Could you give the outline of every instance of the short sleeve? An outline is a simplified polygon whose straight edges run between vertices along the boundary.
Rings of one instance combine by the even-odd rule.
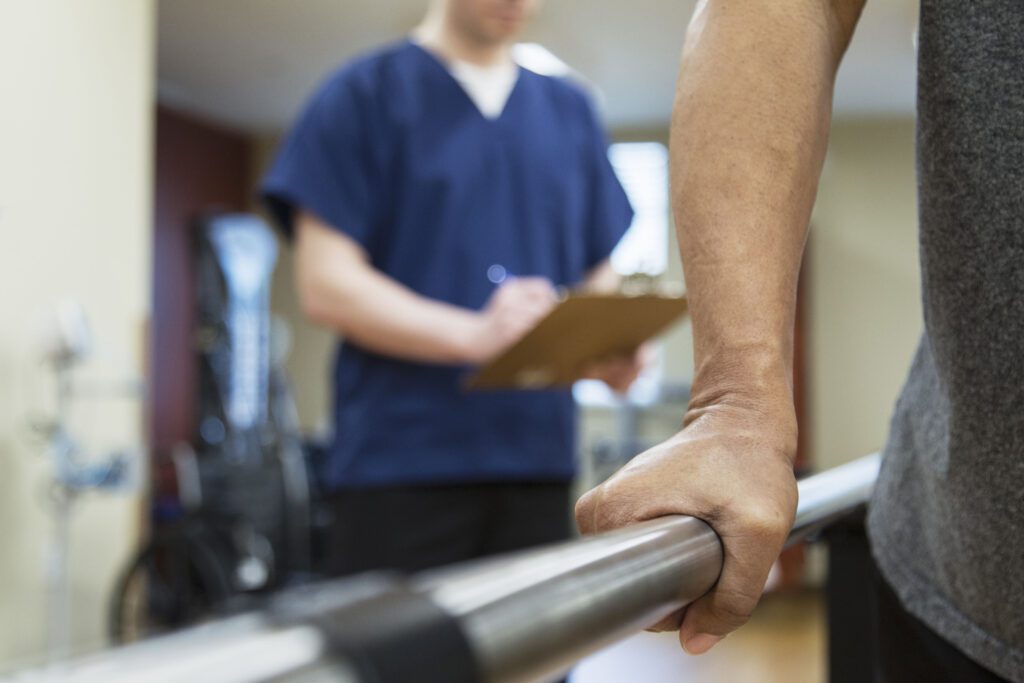
[[[366,246],[371,236],[378,199],[374,196],[375,178],[379,171],[374,161],[374,141],[378,117],[373,116],[373,96],[358,87],[351,75],[340,71],[312,99],[288,135],[261,186],[261,198],[283,232],[289,238],[293,236],[295,216],[300,209],[307,211]]]
[[[611,164],[608,153],[609,143],[603,128],[589,102],[585,102],[585,153],[588,181],[587,194],[588,198],[589,228],[586,256],[586,268],[590,269],[609,258],[612,252],[632,223],[634,212],[623,187]]]

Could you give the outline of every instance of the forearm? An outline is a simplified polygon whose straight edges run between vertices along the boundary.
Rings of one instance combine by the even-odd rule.
[[[861,1],[831,4],[817,0],[774,0],[762,2],[729,2],[713,0],[701,4],[691,23],[683,56],[672,129],[673,204],[693,324],[695,357],[694,403],[698,406],[749,393],[767,393],[791,402],[792,346],[797,279],[809,218],[826,149],[834,75],[860,10]]]
[[[334,330],[356,344],[376,353],[412,361],[444,363],[464,363],[473,361],[469,341],[478,322],[475,312],[420,296],[384,275],[368,267],[364,271],[321,283],[316,310],[306,310],[316,323]]]
[[[798,495],[791,462],[797,444],[792,402],[791,353],[797,278],[809,215],[824,154],[834,73],[860,10],[859,0],[835,8],[826,0],[712,0],[700,6],[690,29],[683,59],[672,133],[673,201],[693,324],[696,372],[684,429],[671,439],[637,456],[613,477],[578,501],[576,514],[583,532],[602,531],[628,523],[677,513],[696,517],[710,524],[723,543],[723,568],[712,591],[658,627],[679,629],[680,643],[692,654],[702,654],[749,618],[793,523]]]
[[[372,267],[358,245],[310,215],[300,218],[296,251],[296,284],[304,311],[311,321],[334,331],[362,347],[380,354],[419,362],[454,363],[472,362],[474,358],[473,338],[480,324],[479,315],[472,311],[423,297]]]

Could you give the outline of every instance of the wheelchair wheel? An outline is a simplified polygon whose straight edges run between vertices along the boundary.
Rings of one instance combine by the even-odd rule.
[[[109,632],[113,643],[128,643],[186,627],[216,616],[222,616],[229,606],[235,593],[231,578],[233,555],[227,542],[221,535],[197,522],[189,522],[180,527],[157,532],[152,539],[136,556],[122,575],[116,586],[109,616]]]

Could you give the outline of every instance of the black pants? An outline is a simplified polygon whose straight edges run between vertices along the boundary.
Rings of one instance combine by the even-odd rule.
[[[339,490],[331,496],[335,518],[329,538],[328,571],[334,576],[343,576],[375,569],[391,569],[410,572],[567,539],[571,535],[569,482],[539,482],[441,486],[395,487]]]
[[[995,683],[1006,681],[969,658],[915,617],[905,610],[893,590],[876,570],[875,575],[875,589],[877,616],[877,681],[884,683],[901,683],[917,681],[933,683],[947,682],[966,683]]]
[[[831,526],[824,534],[829,546],[829,577],[826,593],[828,605],[829,637],[829,683],[987,683],[1004,681],[968,657],[904,609],[895,593],[882,576],[871,555],[862,515],[853,515]]]

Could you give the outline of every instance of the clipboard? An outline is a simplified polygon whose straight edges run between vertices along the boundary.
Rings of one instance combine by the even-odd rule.
[[[465,388],[474,390],[495,389],[538,389],[570,385],[581,377],[588,366],[611,356],[631,353],[646,341],[664,331],[688,311],[686,297],[651,294],[630,295],[572,294],[564,299],[525,336],[467,378]]]

